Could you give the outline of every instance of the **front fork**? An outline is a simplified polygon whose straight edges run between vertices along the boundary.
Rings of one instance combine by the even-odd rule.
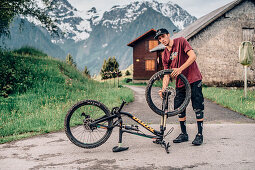
[[[160,129],[160,133],[159,134],[154,142],[154,143],[159,144],[164,147],[167,153],[169,153],[169,148],[170,146],[169,141],[167,144],[164,140],[164,133],[166,129],[167,112],[168,106],[168,99],[169,95],[170,95],[168,91],[166,92],[162,92],[164,93],[163,95],[162,110],[164,110],[164,114],[161,117]],[[122,119],[119,114],[118,116],[119,126],[119,138],[118,147],[114,147],[113,150],[115,152],[117,152],[128,149],[128,147],[122,147],[122,137],[124,132],[128,132],[122,130],[123,126],[122,121]],[[166,133],[169,134],[169,133],[170,132]]]
[[[166,129],[167,112],[168,106],[168,99],[169,95],[170,95],[168,91],[167,92],[163,92],[162,95],[163,96],[162,109],[164,112],[165,113],[161,116],[160,133],[161,134],[159,138],[154,141],[154,143],[162,145],[165,149],[168,154],[169,152],[169,148],[170,146],[169,141],[167,144],[164,140],[164,136],[165,137],[164,133]],[[166,134],[168,135],[171,130]]]

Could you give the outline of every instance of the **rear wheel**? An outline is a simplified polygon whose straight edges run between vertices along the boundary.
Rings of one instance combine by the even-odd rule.
[[[65,119],[65,131],[67,136],[70,140],[72,142],[76,145],[80,147],[87,148],[94,148],[99,146],[106,142],[107,140],[110,136],[112,132],[112,128],[108,128],[112,126],[112,118],[111,120],[107,120],[98,124],[95,126],[91,126],[91,122],[92,123],[100,118],[110,116],[110,112],[107,107],[103,104],[97,101],[91,100],[86,100],[78,103],[73,106],[68,112]]]
[[[169,74],[173,73],[171,69],[165,69],[167,70],[162,70],[154,74],[149,81],[148,85],[147,85],[145,94],[146,96],[146,100],[150,108],[156,113],[160,115],[164,114],[164,110],[162,106],[162,100],[159,95],[159,90],[161,90],[163,85],[163,78],[165,77],[169,77],[170,81],[169,80],[169,84],[166,89],[169,93],[167,106],[167,113],[168,117],[176,115],[182,112],[187,106],[190,100],[191,94],[191,90],[190,85],[188,81],[184,75],[180,74],[176,79],[171,79]],[[184,91],[185,95],[186,93],[185,98],[179,106],[175,108],[174,104],[174,100],[176,95],[176,80],[181,86],[182,84],[182,91]]]

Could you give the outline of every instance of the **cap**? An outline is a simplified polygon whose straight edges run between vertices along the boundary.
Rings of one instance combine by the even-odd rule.
[[[159,36],[165,34],[169,34],[168,30],[167,30],[163,28],[159,29],[158,29],[156,33],[156,37],[155,35],[154,39],[158,39]]]

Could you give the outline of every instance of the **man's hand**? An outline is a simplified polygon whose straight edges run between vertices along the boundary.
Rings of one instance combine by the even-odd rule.
[[[162,94],[163,90],[159,90],[158,93],[161,98],[162,99],[163,99]]]
[[[171,77],[175,78],[180,74],[182,73],[182,69],[180,68],[172,68],[173,70],[172,74],[171,72]]]

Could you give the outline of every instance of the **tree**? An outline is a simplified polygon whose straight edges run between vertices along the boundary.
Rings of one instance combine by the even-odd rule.
[[[102,79],[106,79],[111,78],[121,77],[122,75],[119,69],[119,65],[115,57],[109,57],[107,61],[104,58],[104,63],[103,63],[101,71],[100,70],[100,74],[102,78]]]
[[[38,2],[38,0],[1,0],[0,3],[0,37],[3,36],[9,36],[9,28],[10,24],[15,16],[19,15],[26,16],[30,16],[35,18],[39,20],[45,28],[49,30],[51,33],[59,35],[58,34],[57,27],[54,22],[47,14],[47,12],[51,11],[52,9],[57,7],[55,4],[56,2],[52,0],[41,0],[41,3],[42,1],[44,6],[43,8],[39,7]]]
[[[108,77],[106,73],[107,71],[106,66],[107,68],[107,63],[105,58],[100,72],[100,74],[102,79],[108,79]]]
[[[68,55],[66,57],[66,63],[69,65],[76,67],[76,63],[73,61],[73,57],[68,53]]]
[[[89,78],[91,77],[90,74],[89,70],[88,70],[86,65],[83,72],[83,76],[84,75]]]

